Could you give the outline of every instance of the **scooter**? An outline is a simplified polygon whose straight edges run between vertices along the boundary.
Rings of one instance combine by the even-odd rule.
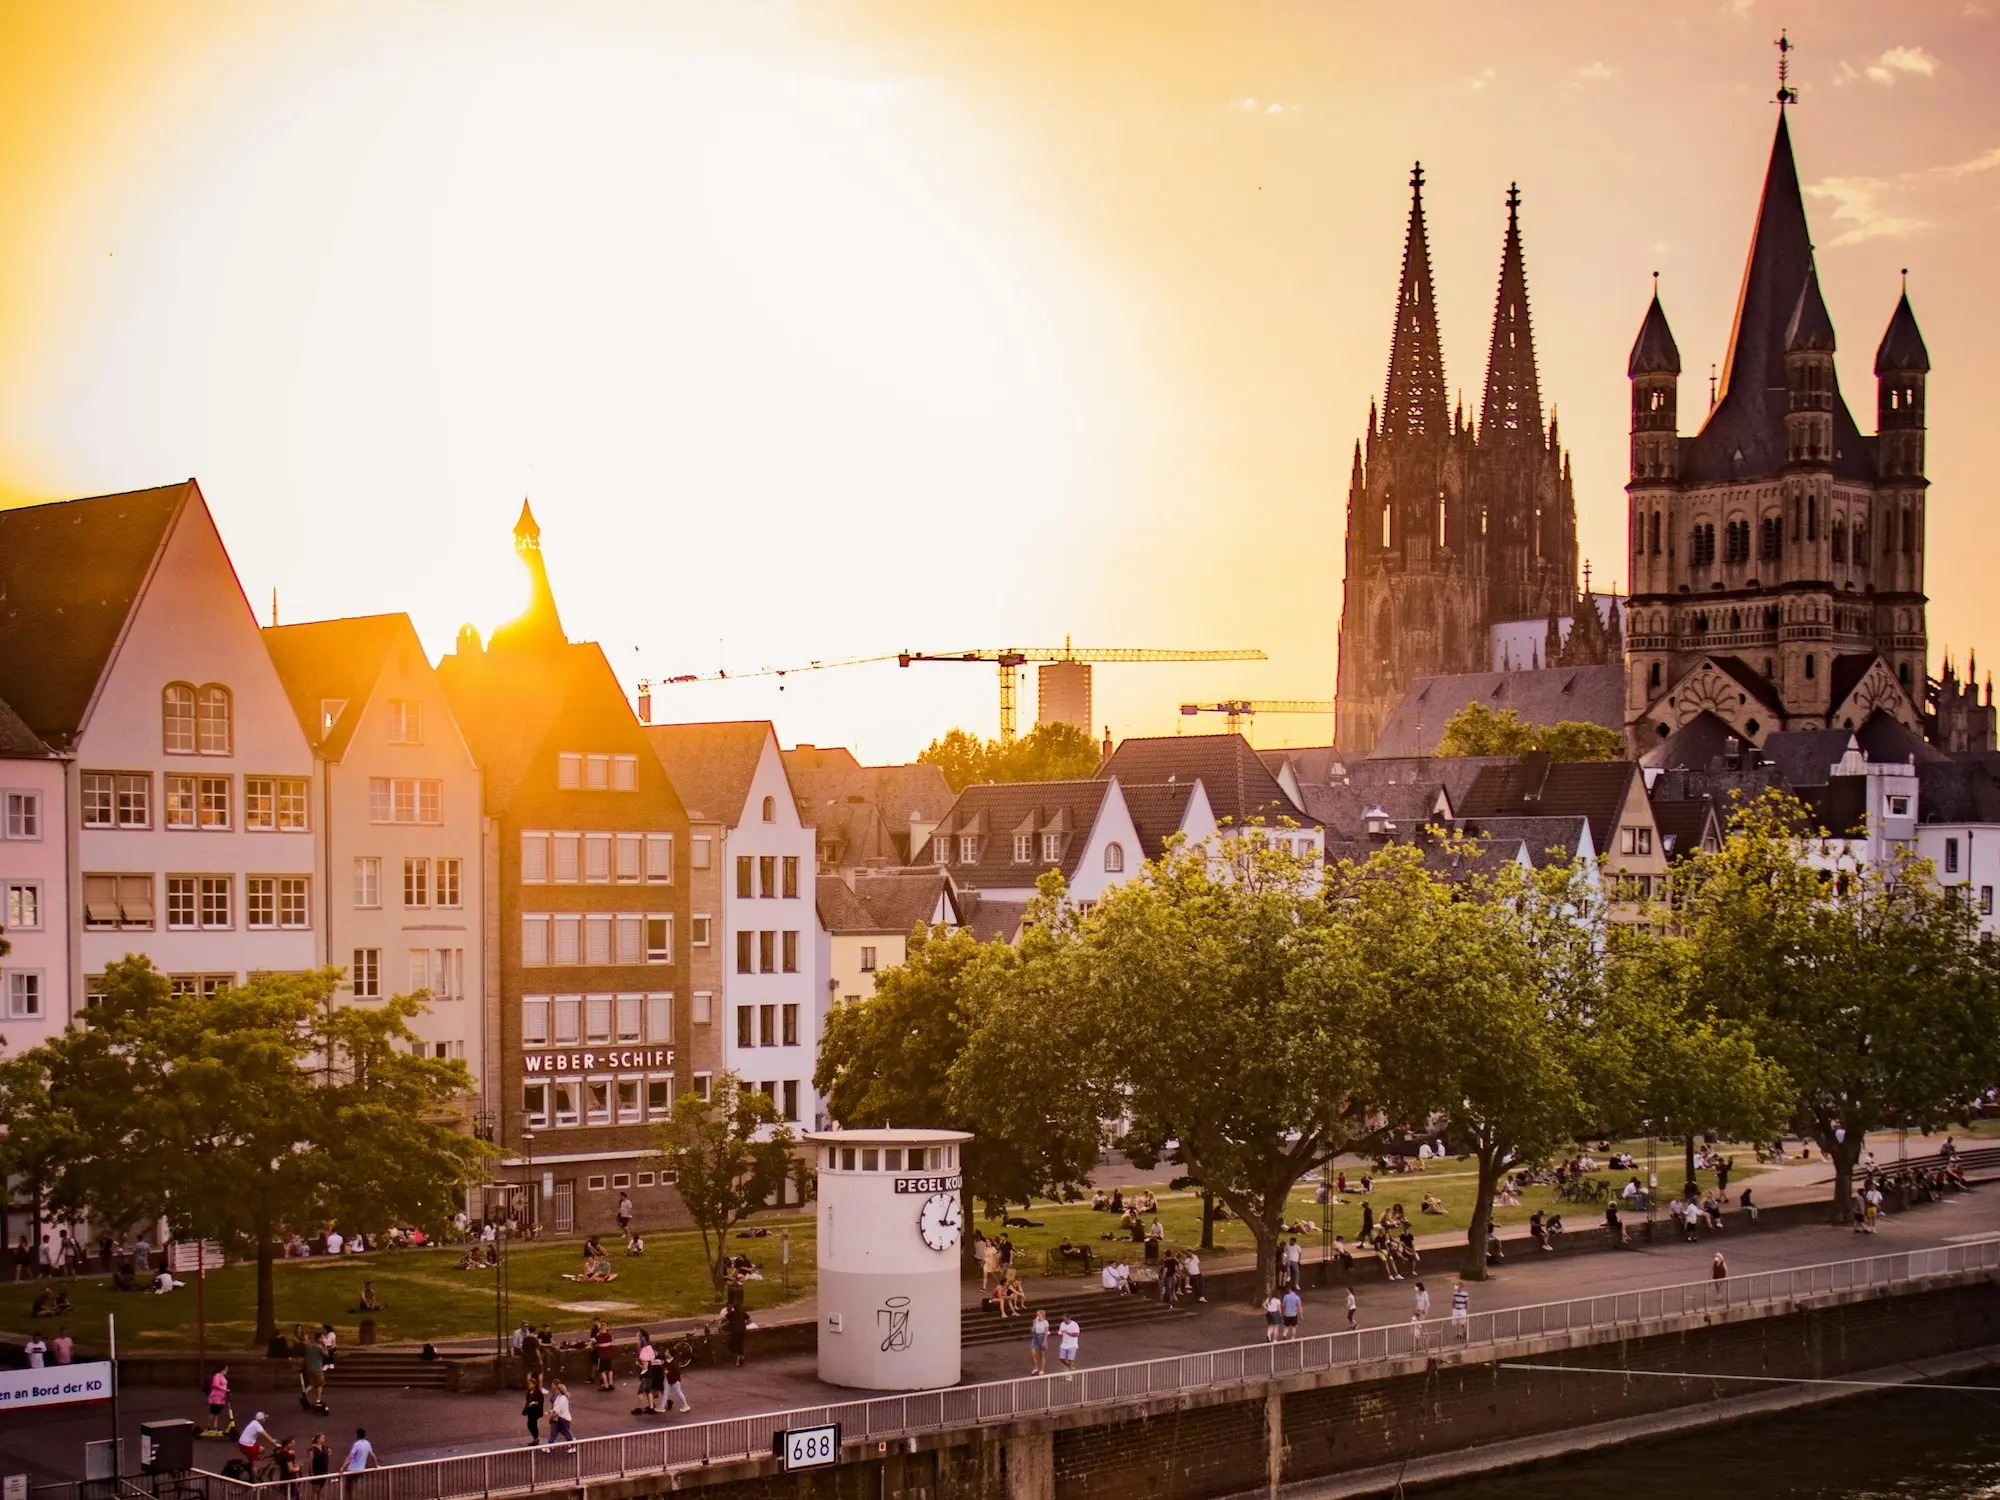
[[[299,1376],[300,1387],[299,1404],[302,1410],[322,1416],[330,1415],[330,1407],[322,1400],[316,1403],[311,1399],[305,1375],[302,1370]]]
[[[196,1437],[204,1439],[232,1439],[237,1435],[238,1425],[231,1406],[226,1405],[219,1419],[212,1416],[208,1419],[209,1425],[197,1428]],[[215,1425],[218,1419],[221,1425]]]

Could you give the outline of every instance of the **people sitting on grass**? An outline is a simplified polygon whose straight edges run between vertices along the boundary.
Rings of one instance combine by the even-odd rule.
[[[44,1289],[35,1298],[30,1315],[37,1318],[62,1316],[71,1312],[71,1306],[66,1292]]]
[[[1510,1179],[1503,1183],[1499,1192],[1495,1195],[1494,1204],[1498,1207],[1511,1207],[1518,1206],[1521,1200],[1518,1192]]]
[[[1143,1215],[1156,1213],[1158,1208],[1156,1196],[1149,1190],[1141,1190],[1134,1199],[1133,1205],[1137,1212]]]
[[[628,1232],[625,1254],[628,1258],[643,1256],[645,1249],[644,1237],[635,1229]]]
[[[1090,1205],[1092,1212],[1102,1212],[1109,1211],[1110,1205],[1110,1197],[1104,1190],[1098,1189],[1093,1193]]]
[[[498,1263],[497,1249],[493,1243],[475,1243],[462,1254],[458,1269],[462,1271],[493,1269]]]
[[[360,1298],[353,1310],[358,1313],[375,1313],[384,1309],[371,1281],[365,1278]]]
[[[1427,1193],[1422,1196],[1420,1204],[1420,1214],[1435,1215],[1443,1215],[1445,1211],[1440,1198],[1433,1194]]]

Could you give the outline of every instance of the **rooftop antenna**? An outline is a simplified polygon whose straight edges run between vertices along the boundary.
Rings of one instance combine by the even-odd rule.
[[[1795,47],[1790,43],[1786,32],[1781,31],[1781,36],[1774,44],[1779,53],[1778,70],[1779,86],[1775,100],[1783,107],[1798,102],[1798,91],[1789,86],[1789,54]]]
[[[274,586],[272,590],[271,609],[271,625],[275,628],[279,623],[278,589]]]

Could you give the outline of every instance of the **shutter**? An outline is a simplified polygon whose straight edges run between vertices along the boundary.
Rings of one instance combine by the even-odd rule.
[[[646,1020],[646,1040],[656,1044],[666,1044],[673,1042],[673,1027],[672,1022],[673,998],[672,994],[651,994],[645,998]]]

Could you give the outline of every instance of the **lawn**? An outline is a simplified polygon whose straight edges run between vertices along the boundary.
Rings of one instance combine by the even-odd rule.
[[[491,1337],[495,1327],[495,1272],[457,1270],[462,1251],[443,1248],[278,1262],[274,1272],[278,1325],[333,1323],[347,1348],[356,1345],[361,1314],[354,1312],[364,1278],[372,1280],[383,1309],[373,1316],[379,1342],[416,1342]],[[559,1330],[578,1330],[600,1314],[620,1324],[710,1313],[713,1307],[699,1234],[688,1230],[649,1234],[645,1256],[634,1259],[612,1252],[617,1281],[607,1284],[571,1283],[561,1276],[581,1268],[581,1238],[516,1246],[507,1256],[511,1321],[549,1322]],[[106,1276],[92,1275],[61,1283],[0,1283],[0,1332],[54,1334],[56,1321],[29,1316],[34,1296],[42,1286],[58,1285],[69,1294],[74,1310],[65,1320],[83,1351],[103,1348],[106,1313],[116,1314],[121,1350],[193,1350],[197,1303],[193,1287],[163,1295],[113,1292]],[[730,1241],[758,1264],[766,1279],[747,1284],[747,1301],[752,1310],[784,1302],[777,1229],[790,1228],[790,1296],[809,1294],[815,1285],[815,1220],[795,1214],[758,1219],[771,1237]],[[246,1351],[254,1347],[255,1265],[243,1263],[208,1273],[203,1291],[209,1349]]]

